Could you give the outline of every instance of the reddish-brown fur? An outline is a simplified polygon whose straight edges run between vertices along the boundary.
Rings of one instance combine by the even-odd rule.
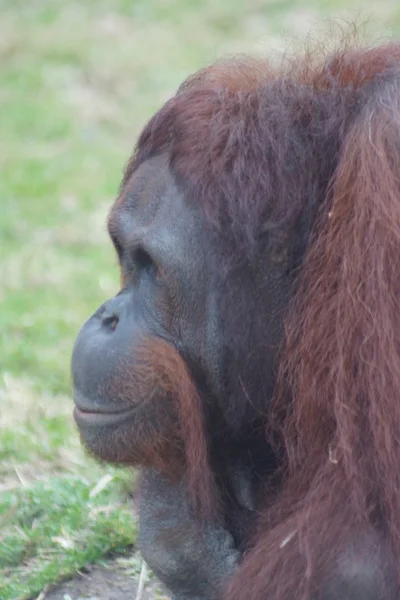
[[[138,149],[127,170],[126,180],[138,165],[156,152],[169,151],[172,169],[187,188],[187,197],[201,203],[211,222],[226,240],[226,266],[252,255],[266,231],[270,250],[279,254],[283,241],[294,235],[304,211],[319,210],[297,293],[286,324],[286,342],[276,397],[264,426],[280,450],[284,449],[284,483],[278,500],[268,499],[260,519],[258,536],[226,595],[226,600],[281,600],[306,599],[325,572],[329,572],[343,549],[363,530],[377,526],[388,538],[400,573],[400,89],[400,45],[390,44],[370,50],[346,50],[320,60],[301,60],[282,72],[261,61],[227,61],[209,68],[189,80],[149,123],[140,138]],[[188,435],[188,463],[194,489],[211,489],[205,438],[199,421],[191,422],[192,411],[184,399],[197,397],[192,388],[180,395],[180,416]],[[266,410],[269,399],[256,401]],[[227,405],[238,400],[227,397]],[[181,381],[189,382],[186,371]]]
[[[135,426],[134,435],[139,440],[136,461],[145,466],[150,466],[171,477],[179,478],[187,472],[188,486],[199,512],[208,517],[215,513],[218,505],[216,488],[213,476],[208,463],[208,445],[201,402],[184,361],[176,350],[169,344],[161,339],[146,337],[140,345],[135,354],[135,367],[122,360],[115,377],[103,392],[111,397],[138,398],[140,402],[152,404],[155,412],[157,405],[154,401],[155,396],[163,395],[173,403],[173,407],[165,398],[158,406],[158,411],[153,416],[153,424],[147,419],[143,419],[141,428],[139,419]],[[133,452],[135,444],[128,443]]]
[[[198,503],[198,510],[209,516],[214,513],[214,505],[217,500],[215,485],[208,461],[208,452],[203,413],[199,396],[188,372],[188,368],[178,352],[163,340],[148,338],[139,351],[138,360],[140,367],[136,366],[135,375],[146,385],[146,381],[155,389],[162,390],[176,400],[178,414],[177,433],[184,443],[185,461],[184,466],[189,465],[188,474],[188,483],[192,496]],[[154,462],[150,459],[149,464],[155,465],[159,453],[154,448]],[[151,397],[148,386],[142,397]],[[167,472],[171,473],[171,464],[167,464]],[[165,460],[170,461],[170,456],[168,452]]]

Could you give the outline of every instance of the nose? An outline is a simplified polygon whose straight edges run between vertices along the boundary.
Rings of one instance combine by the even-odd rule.
[[[119,295],[106,302],[100,315],[101,325],[106,329],[113,331],[116,329],[121,318],[123,310],[126,300],[122,295]]]

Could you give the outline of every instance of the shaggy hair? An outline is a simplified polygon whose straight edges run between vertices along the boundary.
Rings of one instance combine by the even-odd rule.
[[[262,60],[241,58],[220,62],[191,77],[145,127],[125,175],[125,183],[140,163],[160,152],[168,152],[171,170],[186,192],[187,201],[198,202],[226,245],[225,261],[229,267],[263,254],[288,252],[301,258],[297,290],[286,319],[285,344],[274,402],[261,394],[246,409],[265,413],[265,429],[282,461],[283,483],[278,497],[268,497],[259,520],[259,533],[227,593],[226,599],[277,600],[308,599],[318,578],[333,566],[341,550],[363,529],[378,528],[388,539],[400,573],[400,102],[400,45],[389,44],[371,49],[345,49],[324,57],[307,56],[279,69]],[[197,462],[196,477],[206,479],[206,460],[201,460],[191,446]],[[233,395],[225,400],[234,409],[239,399]]]

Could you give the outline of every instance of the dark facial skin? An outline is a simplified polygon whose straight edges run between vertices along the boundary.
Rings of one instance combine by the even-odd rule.
[[[118,295],[102,305],[83,326],[76,341],[72,359],[72,370],[76,408],[74,414],[83,442],[92,453],[104,460],[129,464],[144,463],[143,456],[151,437],[162,436],[165,444],[172,440],[176,445],[176,413],[173,398],[153,382],[142,381],[144,377],[134,378],[142,359],[141,353],[148,340],[162,340],[180,353],[203,387],[218,385],[219,355],[218,318],[215,301],[219,283],[217,262],[198,207],[188,204],[169,171],[166,156],[151,159],[140,167],[128,183],[112,209],[109,219],[109,231],[119,257],[124,287]],[[201,356],[208,356],[206,364]]]

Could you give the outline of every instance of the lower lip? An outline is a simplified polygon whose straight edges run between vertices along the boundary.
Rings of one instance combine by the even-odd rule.
[[[91,426],[104,426],[120,424],[128,419],[135,413],[135,407],[118,413],[111,413],[91,412],[83,411],[76,407],[75,406],[73,413],[74,418],[78,426],[82,425]]]

